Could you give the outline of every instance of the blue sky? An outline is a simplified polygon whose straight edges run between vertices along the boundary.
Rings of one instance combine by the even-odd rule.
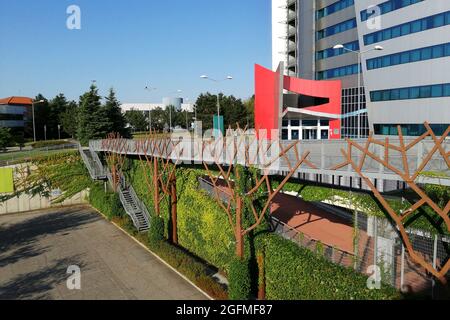
[[[102,96],[106,94],[109,87],[114,87],[121,102],[157,102],[177,90],[183,90],[182,96],[193,100],[203,91],[215,92],[219,90],[243,98],[251,96],[254,90],[253,68],[255,62],[270,67],[271,61],[271,36],[270,1],[266,0],[71,0],[0,0],[0,98],[13,95],[34,96],[40,92],[49,99],[61,92],[71,99],[77,99],[88,88],[92,80],[96,80]],[[81,30],[66,29],[67,7],[74,4],[81,8]],[[216,84],[199,78],[203,73],[216,78],[222,78],[232,74],[234,80]],[[145,85],[157,87],[152,93],[144,90]]]

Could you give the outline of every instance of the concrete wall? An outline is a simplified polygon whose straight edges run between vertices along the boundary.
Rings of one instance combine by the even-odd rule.
[[[5,214],[17,213],[43,209],[74,205],[83,204],[87,204],[88,191],[84,191],[67,200],[60,204],[52,204],[51,200],[55,198],[53,197],[48,198],[39,196],[32,197],[29,195],[24,194],[19,197],[16,197],[9,200],[0,204],[0,215]]]

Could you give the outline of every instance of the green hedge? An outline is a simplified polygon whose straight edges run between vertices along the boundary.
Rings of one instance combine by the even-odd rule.
[[[251,297],[251,281],[250,268],[249,261],[245,259],[241,260],[237,258],[233,258],[232,262],[230,263],[229,274],[229,298],[232,300],[249,300]]]
[[[30,145],[34,148],[40,148],[54,146],[60,145],[69,144],[69,142],[65,140],[48,140],[46,141],[40,141],[34,142]]]
[[[233,233],[228,221],[227,215],[217,203],[206,192],[199,189],[198,177],[206,174],[201,170],[181,168],[177,168],[177,193],[178,201],[177,205],[178,219],[178,237],[179,245],[189,251],[211,264],[221,269],[226,271],[231,260],[234,255],[234,240]],[[151,173],[146,167],[145,169],[139,164],[139,160],[134,160],[132,166],[130,177],[135,191],[147,206],[150,212],[154,212],[153,195],[153,190],[148,190],[145,178],[145,174],[149,174],[149,179],[151,179]],[[166,238],[168,238],[168,229],[170,225],[169,200],[167,196],[162,200],[160,209],[162,217],[164,220],[164,233]]]
[[[115,217],[123,217],[125,214],[125,212],[120,201],[119,194],[109,191],[105,193],[104,184],[94,183],[90,189],[89,197],[89,201],[92,206],[104,214],[110,220]]]
[[[300,247],[294,243],[277,235],[267,235],[265,239],[265,255],[266,297],[270,300],[361,300],[373,299],[378,300],[401,298],[400,294],[395,289],[383,285],[382,290],[368,290],[367,285],[367,277],[352,270],[334,264],[304,248]]]

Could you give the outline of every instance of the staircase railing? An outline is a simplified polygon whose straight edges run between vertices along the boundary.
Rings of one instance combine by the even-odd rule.
[[[79,145],[79,151],[83,161],[84,162],[86,167],[88,170],[90,175],[93,180],[97,180],[98,175],[97,174],[95,167],[94,167],[92,162],[86,154],[84,149],[83,149],[81,145]]]

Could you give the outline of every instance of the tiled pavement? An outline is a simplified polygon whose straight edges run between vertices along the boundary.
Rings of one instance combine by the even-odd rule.
[[[158,300],[162,299],[193,300],[207,299],[202,293],[118,229],[86,206],[66,209],[57,209],[44,212],[0,216],[0,299],[98,299],[102,300],[113,299],[118,300],[135,299]],[[81,290],[68,290],[66,283],[68,278],[67,269],[70,265],[78,265],[81,270]]]

